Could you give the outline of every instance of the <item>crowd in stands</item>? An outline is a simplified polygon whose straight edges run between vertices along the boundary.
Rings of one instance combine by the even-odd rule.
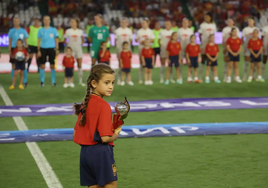
[[[260,28],[268,24],[267,19],[268,17],[267,0],[195,0],[187,1],[187,4],[190,15],[185,14],[185,11],[179,1],[169,0],[85,0],[48,0],[48,13],[52,18],[54,26],[62,25],[60,26],[65,29],[70,28],[70,18],[75,17],[79,18],[81,30],[82,29],[86,31],[87,24],[91,25],[93,20],[93,16],[97,14],[101,14],[104,16],[105,24],[109,26],[111,32],[114,32],[116,28],[118,28],[123,17],[128,17],[130,25],[134,32],[141,27],[141,21],[145,18],[149,18],[150,22],[149,28],[153,28],[156,22],[160,22],[160,26],[164,26],[164,20],[172,20],[177,26],[181,27],[181,22],[184,17],[187,17],[194,20],[195,29],[204,21],[204,15],[208,12],[213,12],[214,16],[214,20],[217,26],[218,30],[222,30],[228,17],[232,17],[240,29],[245,27],[247,18],[250,15],[256,16],[255,17],[256,26]],[[32,23],[33,17],[37,16],[41,17],[38,5],[39,0],[0,0],[0,16],[1,32],[5,33],[8,29],[12,27],[12,19],[17,16],[21,19],[22,26],[26,28]]]

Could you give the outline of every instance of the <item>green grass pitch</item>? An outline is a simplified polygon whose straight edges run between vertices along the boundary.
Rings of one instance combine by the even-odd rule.
[[[267,187],[268,151],[268,136],[264,134],[256,135],[234,135],[175,137],[128,139],[120,139],[116,141],[114,150],[118,173],[119,187],[130,188],[142,187],[147,188],[180,188],[253,188],[258,187],[263,188]],[[122,101],[126,95],[130,101],[172,98],[236,97],[267,97],[268,83],[250,83],[192,84],[184,83],[183,85],[171,84],[167,86],[159,83],[159,69],[155,69],[153,73],[154,85],[150,86],[138,85],[138,70],[133,70],[132,75],[135,86],[116,86],[113,95],[106,101]],[[124,125],[154,124],[230,122],[241,122],[268,121],[267,109],[241,109],[237,110],[215,110],[193,111],[177,111],[134,113],[130,113]],[[45,188],[46,184],[35,162],[24,143],[18,144],[0,144],[0,188],[20,187],[25,188]],[[74,89],[62,87],[63,83],[63,73],[57,73],[57,79],[58,87],[54,88],[50,85],[50,76],[47,72],[45,88],[39,88],[39,76],[35,74],[29,74],[29,87],[23,91],[16,89],[11,91],[7,89],[11,82],[9,74],[0,74],[0,82],[15,105],[30,104],[45,104],[81,102],[85,93],[85,89],[77,85]],[[71,141],[63,141],[59,142],[39,142],[38,145],[53,168],[64,188],[70,188],[79,187],[79,151],[80,147]],[[22,117],[29,129],[64,128],[73,128],[77,117],[72,116],[56,116]],[[12,118],[0,118],[0,131],[7,130],[18,130]],[[219,77],[222,78],[222,56],[219,57]],[[0,106],[5,104],[0,97]],[[186,80],[186,66],[183,75]],[[88,74],[84,71],[84,80]],[[75,84],[78,80],[75,73]]]

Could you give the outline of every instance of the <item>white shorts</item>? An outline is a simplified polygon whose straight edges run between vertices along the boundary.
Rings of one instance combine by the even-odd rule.
[[[72,50],[74,58],[79,59],[81,59],[83,56],[83,51],[81,46],[77,47],[73,47],[69,46],[73,49]]]
[[[162,47],[160,49],[160,57],[163,58],[167,58],[167,52],[166,48]]]
[[[207,43],[202,43],[200,47],[201,48],[200,51],[201,49],[201,54],[204,55],[205,53],[205,51]]]
[[[250,50],[248,48],[244,48],[244,56],[250,57]]]

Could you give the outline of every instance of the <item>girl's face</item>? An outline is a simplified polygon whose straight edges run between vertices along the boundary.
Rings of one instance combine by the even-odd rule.
[[[106,96],[107,97],[111,96],[112,92],[113,92],[115,79],[115,74],[103,74],[102,78],[97,83],[94,79],[91,83],[92,87],[95,88],[93,91],[94,92],[102,97]]]
[[[248,21],[248,25],[251,27],[254,27],[254,20],[253,19],[249,19]]]
[[[237,35],[237,30],[236,29],[232,31],[231,35],[234,37],[238,36]]]
[[[196,37],[194,35],[193,38],[192,36],[190,40],[192,44],[193,43],[196,41]]]
[[[124,44],[123,47],[124,50],[128,50],[128,44]]]
[[[73,28],[77,28],[77,23],[75,19],[72,19],[71,22],[71,27]]]
[[[175,34],[172,34],[172,38],[171,39],[175,41],[177,41],[178,37],[177,33],[173,33]]]
[[[254,38],[258,38],[259,36],[259,31],[258,30],[254,30],[253,35]]]
[[[72,50],[68,49],[67,48],[66,53],[67,55],[71,56],[72,54]]]
[[[21,41],[17,41],[17,46],[18,48],[22,48],[23,47],[23,43]]]
[[[147,39],[146,41],[145,39],[144,45],[147,47],[151,46],[150,45],[150,41]]]
[[[106,42],[105,44],[104,42],[101,46],[102,50],[106,50],[107,46]]]
[[[209,41],[214,43],[214,40],[215,38],[213,34],[211,37],[210,35]]]

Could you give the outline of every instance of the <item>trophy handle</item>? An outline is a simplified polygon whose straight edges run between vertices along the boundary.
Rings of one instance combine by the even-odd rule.
[[[127,105],[128,109],[127,114],[129,112],[130,108],[129,102],[128,101],[126,97],[125,98],[124,104],[125,103]]]

